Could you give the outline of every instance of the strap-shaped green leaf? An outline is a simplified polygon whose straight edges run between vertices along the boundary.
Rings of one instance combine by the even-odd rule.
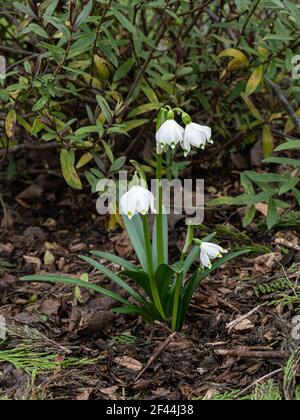
[[[200,256],[200,246],[195,246],[193,249],[186,258],[185,260],[184,267],[184,276],[186,276],[190,269],[193,264],[197,258],[198,257]]]
[[[132,245],[138,258],[140,263],[145,271],[147,271],[148,264],[147,263],[147,258],[145,249],[146,249],[145,241],[143,231],[143,226],[142,221],[139,215],[135,215],[130,221],[127,216],[123,215],[124,223]]]
[[[126,277],[127,277],[131,279],[136,282],[139,286],[143,288],[150,298],[152,299],[152,296],[149,277],[145,272],[141,271],[125,271],[119,274]]]
[[[117,294],[92,283],[88,283],[78,279],[69,277],[62,276],[48,275],[33,275],[27,276],[21,278],[22,281],[44,282],[61,283],[65,283],[70,284],[95,291],[106,296],[110,297],[115,300],[126,305],[130,305],[130,302]]]
[[[167,265],[169,261],[169,247],[168,240],[169,236],[168,227],[168,219],[166,214],[163,214],[163,219],[162,217],[163,224],[164,254],[164,263]],[[158,260],[157,249],[158,249],[157,245],[156,228],[156,222],[157,218],[155,218],[155,221],[153,229],[152,240],[153,263],[154,267],[154,271],[156,271],[158,267]]]
[[[211,269],[207,269],[199,271],[192,277],[183,289],[181,302],[180,309],[180,315],[178,318],[178,327],[181,328],[187,312],[190,304],[191,299],[198,285],[201,281],[207,277],[214,271],[230,260],[237,258],[249,252],[248,248],[247,250],[238,251],[225,256],[221,259],[217,260],[212,266]]]
[[[95,260],[87,256],[79,256],[80,258],[96,268],[98,270],[107,277],[113,281],[126,291],[137,301],[143,305],[147,304],[146,303],[144,299],[130,286],[123,280],[117,275],[113,272],[109,270],[101,264]]]
[[[124,259],[113,254],[96,250],[93,250],[92,252],[91,250],[91,254],[100,258],[102,258],[125,269],[129,271],[133,271],[140,272],[140,270],[133,264]]]

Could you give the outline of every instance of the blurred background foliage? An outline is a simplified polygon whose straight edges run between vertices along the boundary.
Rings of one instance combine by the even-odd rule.
[[[232,153],[238,156],[237,169],[249,169],[255,164],[242,162],[245,151],[259,146],[261,161],[274,155],[274,148],[286,139],[293,140],[300,130],[300,66],[299,50],[300,42],[300,9],[297,1],[287,0],[153,0],[66,0],[0,1],[0,54],[6,59],[7,75],[0,82],[0,159],[7,164],[8,176],[14,175],[13,152],[56,148],[64,178],[71,187],[81,190],[87,179],[94,191],[98,179],[114,173],[123,167],[128,156],[140,161],[148,172],[152,170],[151,152],[154,147],[155,120],[158,109],[164,104],[182,107],[193,116],[193,120],[212,127],[215,146],[198,158],[192,155],[191,159],[195,166],[205,161],[227,158]],[[176,177],[189,165],[185,162],[175,163],[170,159],[165,163]],[[256,200],[252,199],[245,224],[253,219]],[[244,174],[243,182],[250,188],[249,183],[254,176]],[[296,190],[297,182],[290,188],[285,193]],[[275,220],[273,199],[271,217]],[[232,203],[219,199],[219,204]],[[274,196],[266,194],[267,201]]]

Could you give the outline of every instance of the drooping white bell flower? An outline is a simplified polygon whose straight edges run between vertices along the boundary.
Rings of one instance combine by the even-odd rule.
[[[207,142],[213,143],[211,139],[212,133],[211,128],[207,126],[203,126],[192,122],[187,124],[184,131],[184,136],[180,146],[184,149],[186,155],[191,151],[191,147],[201,148],[204,149]]]
[[[211,260],[217,258],[221,258],[223,253],[228,253],[228,251],[224,249],[220,246],[213,243],[207,242],[202,242],[200,246],[201,251],[200,255],[200,259],[203,266],[208,268],[212,268]]]
[[[154,195],[147,189],[143,187],[139,186],[133,186],[127,193],[122,196],[120,203],[121,213],[127,215],[129,219],[132,219],[135,215],[139,213],[146,216],[150,209],[152,213],[156,213]]]
[[[173,119],[168,119],[168,120],[164,122],[156,134],[156,140],[158,148],[163,149],[168,146],[173,149],[177,146],[176,145],[183,141],[184,129]]]

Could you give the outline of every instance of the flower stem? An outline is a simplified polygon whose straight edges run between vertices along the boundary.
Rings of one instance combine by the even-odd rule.
[[[157,183],[157,188],[156,188],[158,195],[158,204],[156,222],[156,227],[157,247],[157,252],[158,264],[159,266],[165,262],[164,250],[163,227],[163,194],[161,181],[162,177],[162,155],[157,154],[157,171],[156,175]]]
[[[193,242],[193,239],[195,231],[195,227],[192,225],[188,225],[188,227],[186,239],[184,247],[182,253],[181,257],[181,261],[184,260],[188,252],[189,248]]]
[[[142,217],[143,225],[145,241],[148,268],[148,272],[150,280],[150,286],[155,306],[158,311],[164,320],[166,319],[162,306],[160,298],[156,284],[155,273],[154,275],[153,264],[153,259],[152,250],[149,232],[148,217],[147,215],[143,216]]]
[[[183,275],[182,273],[178,273],[176,277],[176,282],[174,294],[173,312],[172,315],[172,330],[175,331],[177,330],[178,316],[179,303],[180,293],[181,288],[183,279]]]

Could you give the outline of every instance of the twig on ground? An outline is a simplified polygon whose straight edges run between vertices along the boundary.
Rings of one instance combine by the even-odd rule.
[[[151,368],[151,366],[159,356],[169,345],[175,338],[177,335],[177,333],[175,332],[170,335],[167,338],[162,344],[155,349],[152,355],[148,361],[146,365],[143,369],[137,376],[134,382],[137,382],[143,375],[150,366]]]
[[[239,348],[235,349],[229,349],[231,350],[223,349],[217,349],[215,350],[215,354],[223,357],[227,357],[228,356],[241,358],[246,359],[284,359],[289,357],[289,353],[288,352],[280,351],[253,351],[249,350],[246,348]]]
[[[254,308],[246,314],[230,322],[226,325],[226,327],[228,330],[228,332],[230,332],[242,321],[246,319],[250,316],[252,315],[264,306],[265,306],[269,303],[266,302]]]
[[[250,385],[245,388],[240,392],[236,395],[234,399],[238,399],[238,398],[246,393],[255,386],[260,383],[275,376],[283,371],[283,368],[280,368],[262,377],[255,381]]]

